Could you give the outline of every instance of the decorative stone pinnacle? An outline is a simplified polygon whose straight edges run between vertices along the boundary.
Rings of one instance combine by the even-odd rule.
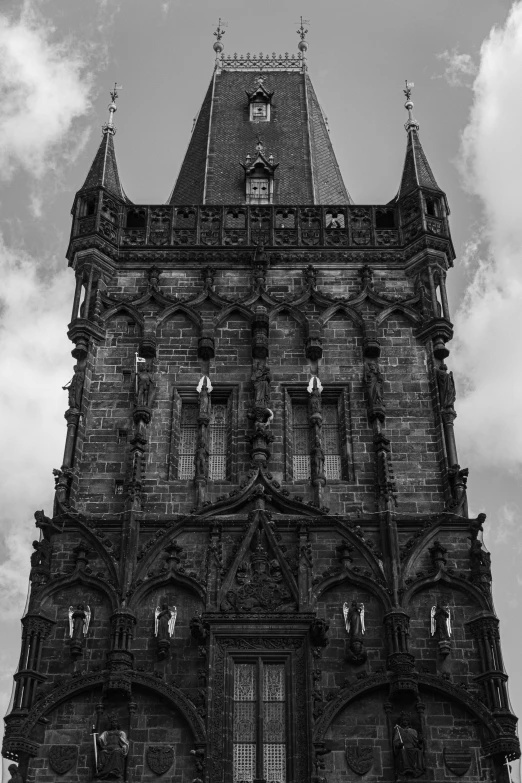
[[[414,130],[418,131],[420,127],[418,123],[413,117],[412,111],[414,106],[411,96],[412,88],[414,87],[414,83],[407,80],[405,80],[405,88],[403,91],[406,98],[405,107],[408,112],[408,119],[405,124],[405,128],[407,132]]]
[[[118,85],[115,81],[113,90],[110,91],[111,102],[108,107],[109,113],[109,118],[107,123],[103,127],[103,133],[105,134],[109,133],[112,135],[114,135],[116,131],[113,120],[114,118],[114,114],[117,110],[116,100],[119,96],[118,90],[123,89],[122,85]]]

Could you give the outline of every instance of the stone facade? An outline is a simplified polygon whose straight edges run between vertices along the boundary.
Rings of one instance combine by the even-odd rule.
[[[70,387],[64,464],[56,473],[56,499],[52,517],[34,514],[42,536],[31,559],[31,588],[13,704],[7,718],[3,755],[17,762],[24,781],[174,780],[180,783],[283,783],[418,780],[505,781],[505,761],[519,756],[515,717],[511,714],[491,593],[490,558],[481,541],[485,516],[467,517],[466,471],[458,465],[453,432],[455,389],[445,361],[452,332],[444,281],[454,259],[444,200],[422,151],[416,125],[408,126],[408,153],[398,198],[387,206],[228,205],[216,194],[214,205],[131,206],[120,185],[110,124],[84,187],[76,196],[68,257],[77,282],[69,333],[76,363]],[[295,89],[297,74],[276,73],[281,91]],[[235,103],[246,99],[231,77],[226,83]],[[304,93],[297,88],[287,131]],[[325,146],[312,163],[320,172]],[[322,128],[316,115],[312,139]],[[313,193],[311,166],[304,166]]]

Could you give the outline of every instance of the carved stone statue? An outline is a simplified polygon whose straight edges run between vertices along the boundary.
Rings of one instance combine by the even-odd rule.
[[[438,601],[437,605],[432,607],[431,612],[431,634],[439,641],[449,641],[451,634],[451,616],[449,606]]]
[[[369,402],[372,409],[377,408],[383,408],[384,404],[383,392],[384,390],[384,379],[377,362],[368,362],[365,364],[364,375],[364,381],[366,386]]]
[[[174,634],[175,625],[177,614],[177,608],[174,606],[170,607],[167,603],[163,603],[160,607],[156,607],[155,614],[155,634],[158,640],[169,640]]]
[[[90,607],[81,603],[75,608],[71,605],[68,612],[69,622],[70,650],[74,659],[82,654],[83,640],[87,635],[91,618],[91,612]]]
[[[72,606],[69,607],[69,621],[70,637],[73,642],[81,642],[83,638],[87,635],[91,617],[91,612],[90,607],[81,603],[75,608]]]
[[[68,391],[68,402],[69,408],[80,409],[85,377],[85,368],[77,364],[74,367],[74,374],[71,380],[62,388]]]
[[[43,539],[39,542],[37,541],[33,541],[32,545],[35,551],[31,555],[30,560],[32,569],[37,567],[49,569],[52,549],[50,542]]]
[[[392,743],[397,774],[406,777],[416,778],[421,777],[425,774],[425,766],[423,748],[423,741],[416,730],[411,727],[409,718],[403,713],[400,718],[398,723],[394,726]]]
[[[350,606],[345,602],[343,606],[343,611],[346,630],[350,638],[362,638],[365,632],[364,617],[365,612],[363,603],[359,603],[353,599]]]
[[[192,637],[196,639],[201,643],[205,641],[207,637],[208,633],[206,626],[202,619],[201,615],[195,614],[191,619],[189,625],[190,630]]]
[[[355,665],[359,665],[365,662],[367,658],[367,652],[364,647],[363,638],[365,632],[364,615],[365,615],[364,604],[353,600],[350,605],[345,602],[343,606],[343,612],[346,630],[349,636],[348,647],[346,653],[346,660]]]
[[[209,452],[205,436],[203,435],[199,435],[197,440],[194,460],[195,468],[195,474],[196,478],[206,478],[208,474]]]
[[[324,464],[325,454],[322,448],[320,438],[316,436],[311,452],[311,472],[313,477],[319,477],[323,475],[324,471]]]
[[[311,263],[305,268],[304,273],[305,285],[307,289],[316,290],[317,286],[317,272],[313,265]]]
[[[321,394],[319,386],[315,377],[314,377],[312,381],[312,389],[310,393],[309,402],[309,408],[310,416],[314,417],[315,416],[322,413],[322,405]]]
[[[35,526],[41,530],[44,538],[46,541],[50,541],[52,534],[62,534],[62,529],[55,524],[52,520],[45,515],[43,510],[39,510],[34,513],[35,522]]]
[[[269,367],[258,366],[251,375],[251,380],[254,388],[255,402],[255,407],[268,409],[270,401],[270,386],[272,378]]]
[[[310,629],[310,634],[313,645],[317,647],[325,647],[329,644],[329,640],[327,636],[327,633],[329,629],[329,625],[325,621],[320,618],[316,618],[311,622]]]
[[[199,393],[199,404],[198,417],[206,419],[210,416],[210,396],[207,384],[207,378],[205,377],[202,383],[201,390]]]
[[[120,729],[116,716],[111,716],[110,721],[109,729],[100,734],[97,741],[99,749],[97,763],[97,773],[96,777],[100,780],[123,781],[125,773],[125,759],[129,751],[129,743],[126,733]]]
[[[436,371],[437,383],[440,396],[441,408],[453,408],[456,398],[456,394],[455,385],[452,372],[447,373],[447,367],[443,361]]]
[[[24,783],[22,775],[20,773],[16,764],[9,764],[8,770],[10,777],[7,783]]]
[[[155,386],[153,376],[148,367],[147,364],[139,365],[137,376],[137,407],[151,407],[154,400],[154,388]]]

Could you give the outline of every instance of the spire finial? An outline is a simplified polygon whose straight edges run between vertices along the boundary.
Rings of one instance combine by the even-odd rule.
[[[219,17],[217,27],[213,34],[216,37],[216,41],[214,43],[213,48],[216,53],[216,61],[218,60],[220,55],[224,50],[224,46],[221,39],[224,35],[226,31],[223,29],[228,25]]]
[[[305,72],[307,68],[306,63],[306,53],[308,49],[308,44],[305,38],[307,33],[308,33],[308,29],[305,29],[305,25],[310,24],[309,20],[303,19],[302,15],[300,18],[300,26],[297,32],[300,37],[298,48],[301,53],[303,65],[303,69]]]
[[[420,127],[418,123],[413,117],[412,111],[414,106],[414,104],[411,98],[411,93],[414,86],[414,82],[410,82],[407,80],[405,80],[405,88],[403,91],[406,98],[405,107],[408,112],[408,119],[405,124],[405,128],[407,132],[414,130],[418,131]]]
[[[109,111],[109,118],[107,123],[103,127],[103,133],[105,134],[109,133],[112,135],[114,135],[116,131],[113,120],[114,120],[114,114],[117,110],[116,101],[119,96],[118,90],[123,89],[122,85],[118,85],[115,81],[113,90],[110,91],[111,101],[108,107]]]

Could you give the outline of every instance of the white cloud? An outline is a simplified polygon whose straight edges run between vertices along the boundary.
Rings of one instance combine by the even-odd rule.
[[[446,68],[442,76],[435,78],[445,78],[448,83],[452,86],[469,86],[471,79],[477,75],[477,67],[470,55],[465,53],[459,53],[457,49],[451,51],[447,50],[437,55],[437,58],[446,63]]]
[[[460,381],[458,388],[466,390],[458,402],[458,436],[468,463],[484,467],[513,470],[522,466],[522,418],[519,413],[522,384],[522,346],[521,333],[522,293],[522,225],[519,190],[522,179],[522,156],[520,152],[520,134],[522,126],[522,94],[519,83],[522,70],[522,4],[520,0],[512,8],[504,26],[493,29],[482,45],[478,75],[473,85],[474,99],[468,124],[462,135],[461,166],[467,188],[481,200],[484,214],[483,228],[467,248],[467,258],[473,269],[471,282],[455,319],[457,339],[452,364]]]
[[[18,167],[25,168],[33,176],[39,178],[57,165],[57,152],[62,160],[65,151],[69,158],[78,155],[87,139],[85,134],[70,133],[74,121],[89,111],[92,77],[86,70],[87,60],[82,54],[82,46],[76,41],[56,40],[54,28],[39,16],[30,2],[25,0],[19,19],[13,20],[0,13],[0,177],[10,178]]]
[[[20,616],[26,596],[31,542],[40,535],[34,525],[33,513],[45,503],[47,512],[52,512],[53,481],[52,468],[60,467],[66,427],[62,414],[67,406],[66,393],[60,390],[72,374],[73,361],[64,327],[68,320],[74,277],[67,268],[57,273],[56,266],[64,262],[51,258],[40,258],[40,267],[34,258],[6,246],[0,233],[0,277],[2,284],[0,295],[0,352],[3,380],[0,389],[0,408],[3,412],[2,425],[4,447],[2,456],[0,522],[4,558],[0,566],[0,615],[3,619]],[[46,278],[41,280],[41,268],[46,269]]]

